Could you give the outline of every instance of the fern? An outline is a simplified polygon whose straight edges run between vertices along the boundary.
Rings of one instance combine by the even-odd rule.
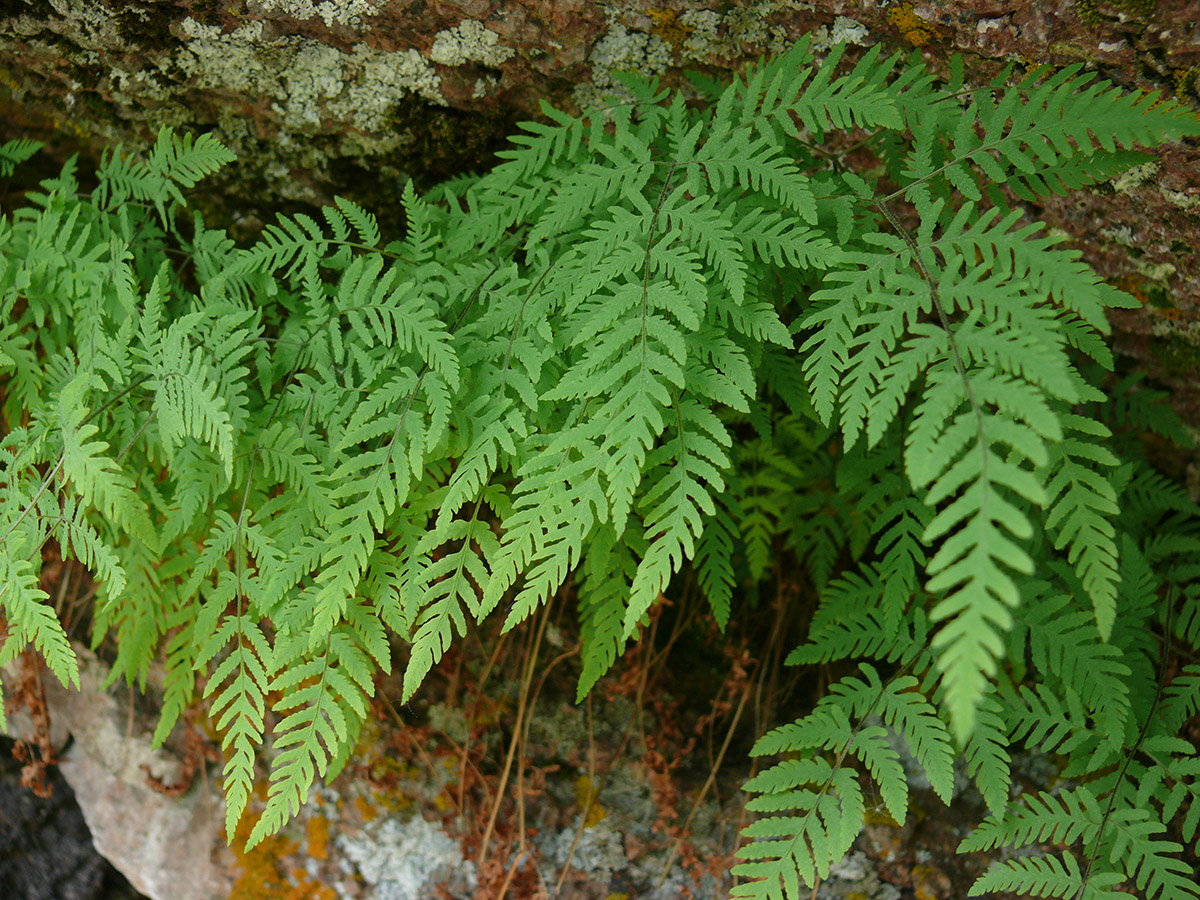
[[[316,213],[281,216],[244,249],[195,214],[188,229],[176,221],[189,189],[233,158],[215,139],[163,132],[148,153],[106,152],[91,194],[80,193],[73,160],[0,222],[0,605],[3,663],[31,644],[65,685],[78,683],[74,651],[39,582],[42,544],[52,539],[97,579],[92,642],[115,638],[114,676],[144,684],[156,658],[167,673],[158,743],[193,704],[206,705],[226,752],[227,834],[251,805],[262,744],[274,745],[266,798],[251,844],[286,826],[317,779],[335,774],[355,750],[378,673],[403,664],[403,695],[411,698],[454,641],[502,610],[505,631],[525,623],[571,580],[580,633],[580,701],[618,661],[662,598],[695,581],[721,629],[752,619],[759,586],[786,573],[817,596],[807,636],[788,664],[857,663],[811,711],[761,737],[754,755],[787,755],[755,776],[735,897],[800,897],[848,852],[865,822],[864,790],[876,791],[895,820],[906,818],[910,785],[888,730],[905,742],[940,799],[953,801],[955,762],[974,780],[990,811],[963,851],[1055,843],[1055,854],[999,861],[972,888],[1084,899],[1129,885],[1153,898],[1197,896],[1178,853],[1200,833],[1195,748],[1179,736],[1200,705],[1194,665],[1166,680],[1159,634],[1199,647],[1197,505],[1147,461],[1142,431],[1185,445],[1188,432],[1136,377],[1112,384],[1106,311],[1133,303],[1009,203],[1099,183],[1147,157],[1139,148],[1200,132],[1194,113],[1153,95],[1122,93],[1075,66],[967,89],[957,62],[948,82],[875,47],[847,66],[840,46],[818,60],[808,40],[724,84],[697,77],[697,103],[625,74],[621,100],[574,117],[546,106],[491,172],[457,179],[421,198],[410,183],[399,193],[408,232],[390,240],[369,211],[342,197]],[[1018,743],[1058,756],[1074,787],[1011,802],[1011,751]],[[855,172],[827,134],[852,130],[876,167]],[[0,176],[7,176],[38,147],[22,140],[0,145]]]

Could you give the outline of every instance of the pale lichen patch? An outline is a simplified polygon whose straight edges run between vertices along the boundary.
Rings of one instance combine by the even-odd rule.
[[[264,100],[274,115],[267,124],[240,116],[219,113],[216,134],[237,152],[256,147],[254,154],[262,154],[261,138],[273,132],[278,158],[290,161],[287,166],[268,158],[259,161],[263,177],[286,199],[309,199],[310,190],[291,175],[293,165],[316,173],[325,170],[328,150],[308,139],[309,134],[342,133],[341,154],[360,158],[393,152],[412,136],[396,133],[388,119],[398,104],[414,95],[443,106],[438,72],[418,50],[382,51],[361,42],[349,54],[321,41],[295,34],[274,37],[264,34],[263,21],[246,22],[230,33],[185,17],[178,28],[184,44],[174,56],[156,60],[154,66],[171,76],[160,84],[152,76],[155,70],[114,75],[114,83],[132,98],[152,96],[160,102],[156,116],[176,116],[187,108],[181,101],[197,88]]]
[[[500,80],[493,76],[486,76],[476,80],[472,94],[472,99],[480,99],[485,97],[499,86]]]
[[[480,21],[466,19],[453,28],[438,32],[429,56],[434,62],[455,66],[470,62],[474,62],[496,68],[515,54],[514,49],[500,45],[498,33],[488,30]]]
[[[382,5],[371,0],[321,0],[317,3],[312,0],[255,0],[253,5],[265,13],[278,13],[299,20],[321,19],[327,29],[337,25],[358,28],[365,27],[365,18],[373,16],[377,13],[377,6]]]
[[[824,53],[836,44],[843,42],[850,44],[865,45],[869,43],[868,38],[869,32],[866,26],[856,20],[843,16],[837,16],[832,26],[821,26],[812,32],[811,48],[818,53]]]
[[[1102,235],[1123,246],[1132,246],[1134,242],[1133,230],[1127,225],[1122,224],[1103,228],[1099,231]]]
[[[1141,186],[1155,175],[1159,166],[1158,161],[1151,161],[1140,165],[1132,167],[1111,180],[1111,185],[1114,190],[1120,193],[1124,193]]]
[[[1200,203],[1200,196],[1191,195],[1184,192],[1167,188],[1164,188],[1162,192],[1165,199],[1174,206],[1180,209],[1187,210],[1192,208]]]
[[[396,103],[413,93],[440,105],[446,105],[440,93],[440,77],[423,55],[415,49],[389,52],[381,51],[360,43],[348,57],[353,75],[346,78],[346,89],[327,105],[334,118],[349,120],[361,131],[372,133],[384,131],[387,126],[386,117]]]
[[[689,10],[680,15],[679,21],[691,32],[681,45],[685,56],[692,58],[701,58],[712,52],[719,45],[718,31],[722,16],[712,10]]]
[[[1136,263],[1136,267],[1140,274],[1153,281],[1164,281],[1177,273],[1177,267],[1173,264],[1168,262],[1154,263],[1150,263],[1139,260]]]
[[[299,47],[283,75],[286,90],[283,105],[276,104],[275,109],[283,114],[285,122],[294,126],[319,126],[321,122],[321,112],[327,101],[339,95],[344,87],[343,54],[335,48],[315,42],[309,42]]]
[[[248,93],[272,93],[277,80],[261,59],[257,48],[263,45],[262,22],[256,21],[243,24],[230,34],[222,34],[218,27],[201,25],[188,18],[183,21],[184,32],[192,37],[171,62],[183,75],[195,79],[197,86],[204,88],[220,87]]]
[[[847,16],[836,16],[830,35],[833,43],[845,42],[849,44],[862,45],[867,44],[868,29],[865,25]]]
[[[442,105],[439,76],[422,54],[414,49],[387,52],[359,43],[349,55],[322,42],[294,35],[265,40],[261,21],[246,23],[229,35],[185,18],[182,29],[191,39],[173,62],[184,75],[195,78],[200,87],[221,88],[271,98],[286,128],[308,132],[320,125],[323,116],[348,123],[362,132],[384,131],[387,112],[404,97],[414,93]]]
[[[576,102],[585,107],[599,105],[605,96],[624,95],[625,91],[611,75],[616,71],[633,71],[646,76],[661,74],[671,62],[671,47],[658,36],[628,30],[623,23],[617,21],[593,48],[589,58],[592,68],[592,82],[578,85],[573,92]]]

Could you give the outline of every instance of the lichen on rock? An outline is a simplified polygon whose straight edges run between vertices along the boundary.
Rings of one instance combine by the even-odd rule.
[[[512,48],[500,45],[499,35],[489,30],[480,21],[465,19],[456,27],[439,32],[436,36],[429,55],[434,62],[454,66],[474,61],[494,69],[516,54]]]
[[[252,6],[263,12],[275,12],[300,20],[321,19],[327,29],[337,25],[362,28],[366,25],[365,19],[375,15],[378,6],[383,4],[366,0],[321,0],[317,3],[312,0],[253,0]]]

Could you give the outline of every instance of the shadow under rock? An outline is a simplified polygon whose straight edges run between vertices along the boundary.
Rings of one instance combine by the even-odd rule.
[[[92,838],[72,790],[53,766],[47,770],[46,784],[52,789],[49,797],[41,798],[20,784],[21,764],[12,757],[13,741],[0,737],[0,895],[6,900],[145,900],[112,865],[94,849]]]

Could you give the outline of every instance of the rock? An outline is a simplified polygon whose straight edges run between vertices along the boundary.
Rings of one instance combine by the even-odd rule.
[[[39,797],[19,783],[20,765],[11,755],[11,741],[0,741],[0,879],[4,900],[111,900],[136,896],[94,847],[86,823],[70,787],[53,768],[47,774],[48,797]]]
[[[1017,72],[1081,62],[1127,90],[1153,90],[1195,105],[1200,96],[1200,48],[1193,4],[1066,0],[1012,5],[986,0],[904,0],[864,3],[853,0],[749,0],[737,3],[584,2],[580,0],[251,0],[244,2],[89,0],[69,3],[16,0],[0,5],[0,107],[0,139],[23,136],[49,141],[60,159],[82,149],[94,156],[108,144],[144,145],[162,125],[214,132],[240,159],[213,181],[207,200],[246,223],[250,232],[282,211],[297,211],[340,194],[372,207],[384,223],[408,175],[425,188],[450,176],[491,167],[518,120],[538,115],[542,99],[572,111],[614,90],[613,70],[628,69],[661,77],[664,87],[684,84],[684,68],[721,76],[810,32],[818,50],[841,38],[854,45],[848,59],[874,43],[905,52],[917,47],[932,72],[945,75],[951,53],[963,52],[968,83],[984,86],[1011,64]],[[1113,311],[1114,344],[1170,389],[1172,402],[1193,428],[1200,424],[1200,150],[1192,143],[1161,148],[1154,177],[1134,186],[1127,178],[1046,199],[1037,214],[1068,235],[1102,276],[1142,300],[1142,309]]]
[[[175,798],[150,785],[151,774],[169,784],[177,778],[181,763],[164,750],[151,750],[151,729],[133,718],[103,685],[109,669],[82,645],[74,645],[80,667],[80,691],[67,691],[52,678],[44,678],[53,746],[64,746],[68,730],[72,739],[58,769],[73,790],[97,851],[109,860],[139,892],[154,900],[224,900],[232,888],[231,863],[222,839],[223,804],[214,790],[195,789]],[[9,717],[10,733],[19,738],[33,737],[28,717],[18,713]]]
[[[392,817],[371,823],[357,836],[345,834],[337,838],[336,845],[355,866],[365,881],[373,887],[375,900],[423,900],[431,895],[431,885],[447,883],[449,892],[455,896],[467,896],[476,883],[474,868],[463,857],[458,845],[436,826],[417,815],[406,821]]]

